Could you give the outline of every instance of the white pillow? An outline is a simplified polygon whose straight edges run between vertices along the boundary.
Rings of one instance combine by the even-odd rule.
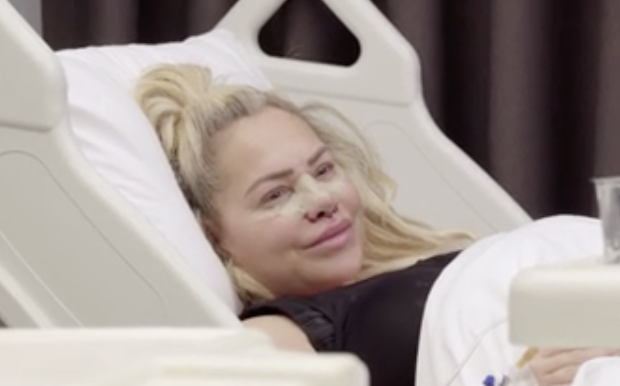
[[[177,249],[180,255],[232,310],[239,312],[239,301],[235,295],[230,281],[221,263],[201,231],[181,193],[152,126],[133,98],[133,88],[137,79],[148,66],[164,63],[189,63],[209,66],[215,77],[230,83],[247,84],[266,90],[272,86],[233,35],[225,30],[215,30],[180,42],[152,45],[105,46],[59,51],[58,56],[66,72],[71,125],[81,151],[97,172],[114,187]]]

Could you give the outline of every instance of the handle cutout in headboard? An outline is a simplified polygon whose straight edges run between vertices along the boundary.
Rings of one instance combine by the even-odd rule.
[[[263,26],[260,30],[258,37],[258,44],[265,54],[274,57],[322,63],[343,66],[353,66],[360,57],[361,49],[360,41],[351,31],[333,12],[323,1],[289,0],[283,4]]]
[[[312,0],[312,2],[322,2],[359,41],[360,45],[359,59],[349,67],[322,63],[294,60],[288,58],[268,56],[259,45],[259,32],[272,16],[279,10],[286,0],[238,0],[216,27],[232,31],[265,72],[281,89],[294,90],[304,87],[305,91],[375,101],[386,104],[408,105],[418,98],[419,92],[416,81],[419,77],[419,61],[413,48],[371,0]]]

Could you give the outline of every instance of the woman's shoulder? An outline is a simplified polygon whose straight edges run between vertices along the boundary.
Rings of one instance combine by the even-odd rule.
[[[356,292],[344,287],[338,289],[311,296],[284,297],[266,301],[251,305],[245,308],[239,317],[243,321],[269,316],[280,316],[289,319],[303,331],[316,351],[329,351],[338,349],[339,339],[338,330],[351,302],[351,297]]]

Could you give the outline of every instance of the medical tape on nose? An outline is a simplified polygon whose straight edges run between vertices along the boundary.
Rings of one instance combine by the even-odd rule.
[[[344,184],[337,178],[333,178],[328,181],[318,181],[309,175],[305,174],[298,178],[293,187],[294,191],[291,198],[285,204],[278,208],[281,215],[295,215],[304,214],[313,207],[318,200],[329,200],[339,196],[344,186]]]

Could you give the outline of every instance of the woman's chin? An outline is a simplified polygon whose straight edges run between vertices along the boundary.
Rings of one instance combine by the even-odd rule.
[[[362,268],[362,259],[355,257],[351,257],[345,258],[344,256],[341,258],[333,260],[323,268],[320,274],[323,291],[343,286],[352,283],[359,275]]]

